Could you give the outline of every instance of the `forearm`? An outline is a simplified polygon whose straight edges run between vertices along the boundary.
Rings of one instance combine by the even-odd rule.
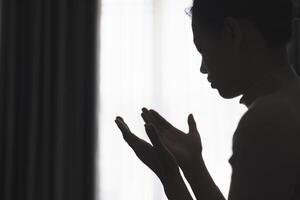
[[[197,200],[226,200],[217,186],[214,182],[208,171],[202,158],[202,157],[197,160],[187,167],[182,168],[183,172],[193,191]]]
[[[160,181],[163,183],[165,193],[169,200],[193,200],[193,199],[187,188],[179,171],[175,174],[172,174],[172,176],[167,177]]]

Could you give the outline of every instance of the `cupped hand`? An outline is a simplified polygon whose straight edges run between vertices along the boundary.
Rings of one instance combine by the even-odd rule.
[[[185,133],[179,130],[172,125],[159,114],[155,111],[144,108],[143,107],[141,116],[146,123],[150,123],[154,124],[160,137],[162,142],[167,148],[175,157],[180,167],[185,168],[189,168],[195,162],[202,159],[202,148],[201,139],[194,119],[192,113],[188,117],[189,132]]]
[[[162,182],[170,178],[175,174],[179,174],[179,169],[176,160],[172,154],[168,150],[162,142],[160,137],[157,133],[157,129],[154,124],[150,123],[146,123],[145,126],[146,132],[152,144],[152,145],[141,139],[132,133],[127,125],[121,117],[117,117],[115,121],[117,125],[121,131],[124,139],[133,150],[139,159],[146,165],[159,177]]]

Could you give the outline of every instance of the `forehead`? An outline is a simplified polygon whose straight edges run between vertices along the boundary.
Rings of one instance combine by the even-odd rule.
[[[199,21],[192,18],[192,23],[191,21],[192,29],[194,36],[201,37],[205,36],[208,32],[208,28],[206,26],[206,29],[204,24],[199,22]]]
[[[193,32],[198,32],[202,29],[200,24],[199,21],[200,20],[198,20],[193,17],[192,18],[191,23]]]

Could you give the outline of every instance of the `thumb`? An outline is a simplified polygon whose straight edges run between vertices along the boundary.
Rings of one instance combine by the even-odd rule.
[[[194,119],[193,114],[189,114],[188,118],[189,132],[190,133],[196,132],[197,130],[197,128],[196,123]]]

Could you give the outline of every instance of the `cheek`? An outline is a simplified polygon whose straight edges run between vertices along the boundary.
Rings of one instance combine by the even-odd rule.
[[[220,76],[224,75],[224,72],[226,72],[227,64],[226,57],[224,57],[224,55],[217,53],[219,52],[215,52],[211,54],[213,55],[207,57],[207,63],[206,63],[208,67],[210,72],[214,74],[216,76]]]
[[[232,79],[235,79],[234,75],[237,73],[237,67],[238,58],[234,55],[230,49],[224,47],[224,45],[220,42],[216,43],[210,43],[213,44],[206,49],[206,54],[203,54],[203,58],[207,67],[208,73],[210,73],[213,78],[222,82],[225,84],[225,82],[232,82]]]
[[[221,84],[225,86],[226,85],[231,85],[234,83],[236,83],[237,79],[238,78],[240,73],[237,69],[236,64],[236,59],[231,57],[226,53],[221,52],[219,53],[216,52],[215,54],[207,59],[207,63],[208,70],[211,75],[211,77]]]

